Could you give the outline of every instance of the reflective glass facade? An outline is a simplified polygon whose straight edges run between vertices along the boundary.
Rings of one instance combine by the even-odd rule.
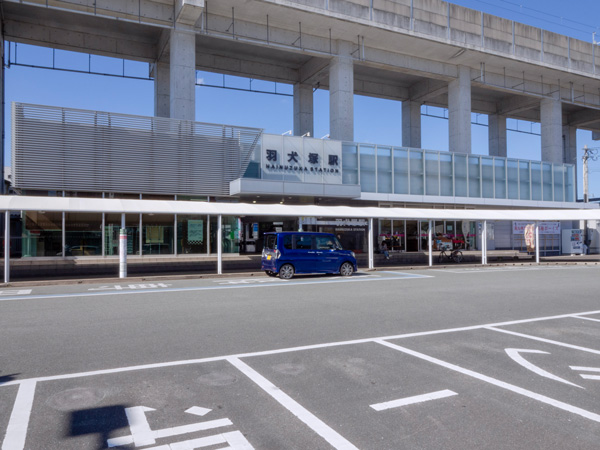
[[[521,200],[567,202],[575,202],[575,165],[561,164],[476,155],[472,155],[416,149],[398,148],[345,142],[343,146],[343,159],[342,163],[344,184],[361,184],[361,192],[388,194],[395,194]]]

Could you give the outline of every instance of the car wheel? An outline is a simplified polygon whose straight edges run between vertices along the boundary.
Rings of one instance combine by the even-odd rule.
[[[291,279],[294,275],[294,267],[290,264],[285,264],[280,268],[279,273],[279,277],[282,279]]]
[[[345,276],[350,276],[353,274],[354,270],[353,265],[348,262],[346,262],[342,264],[340,268],[340,275]]]

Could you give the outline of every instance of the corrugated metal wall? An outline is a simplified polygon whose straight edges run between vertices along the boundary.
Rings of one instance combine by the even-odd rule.
[[[229,196],[229,183],[244,174],[253,151],[260,146],[261,129],[209,124],[164,118],[139,116],[17,103],[12,103],[13,131],[12,162],[14,187],[25,189],[195,195]]]

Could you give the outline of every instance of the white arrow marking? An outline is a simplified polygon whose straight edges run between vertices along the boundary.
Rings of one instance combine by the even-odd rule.
[[[551,353],[546,352],[537,350],[523,349],[515,349],[509,348],[505,350],[509,357],[522,366],[531,371],[543,377],[544,377],[583,389],[583,387],[577,385],[552,374],[534,365],[523,358],[519,353],[549,354]]]
[[[403,406],[444,398],[456,395],[458,394],[450,390],[444,390],[430,393],[396,400],[385,402],[371,405],[369,406],[377,411],[380,411]]]

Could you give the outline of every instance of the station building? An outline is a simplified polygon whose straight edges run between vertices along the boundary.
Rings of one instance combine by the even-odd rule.
[[[7,40],[149,62],[155,85],[155,117],[19,103],[12,104],[12,190],[21,195],[267,204],[446,209],[569,209],[598,207],[576,202],[576,129],[600,133],[600,86],[595,45],[437,0],[288,0],[241,1],[237,0],[153,0],[116,2],[4,1],[3,37]],[[368,225],[365,219],[305,217],[224,217],[221,226],[222,243],[217,244],[217,218],[208,216],[126,214],[129,255],[203,255],[216,253],[218,244],[225,253],[260,253],[264,231],[303,229],[334,232],[346,247],[359,252],[367,251]],[[269,135],[261,129],[195,122],[196,69],[291,84],[294,88],[294,136]],[[121,219],[119,214],[23,211],[10,228],[21,238],[12,251],[22,257],[115,256]],[[354,98],[357,94],[402,101],[402,119],[398,118],[402,147],[354,142]],[[429,221],[397,219],[378,218],[372,237],[397,252],[416,252],[426,250]],[[541,122],[542,161],[507,157],[507,118]],[[450,152],[421,149],[421,107],[425,104],[448,109]],[[445,220],[432,223],[436,239],[464,249],[481,249],[480,222]],[[562,231],[587,227],[590,250],[598,252],[597,223],[548,222],[540,225],[542,255],[562,252]],[[487,248],[526,250],[523,232],[526,223],[504,220],[487,225]],[[314,139],[313,89],[330,90],[330,138]],[[471,112],[489,115],[489,155],[473,155],[471,141]]]

